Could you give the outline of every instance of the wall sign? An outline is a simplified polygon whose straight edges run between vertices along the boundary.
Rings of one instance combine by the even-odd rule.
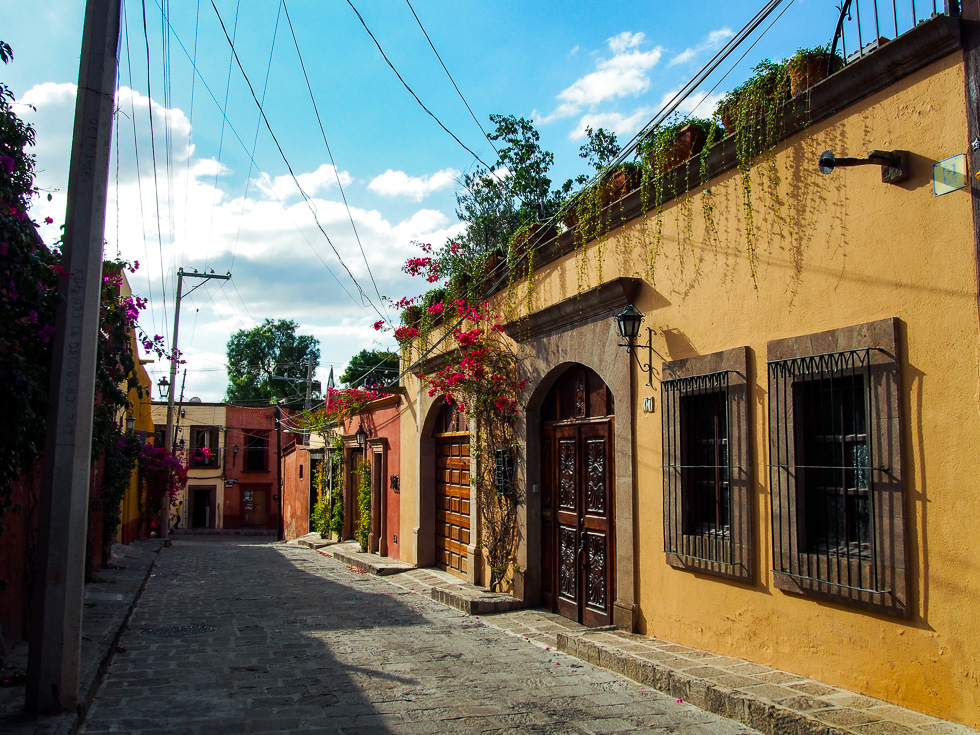
[[[938,162],[933,165],[933,173],[934,193],[936,197],[967,187],[967,167],[965,154],[960,154]]]

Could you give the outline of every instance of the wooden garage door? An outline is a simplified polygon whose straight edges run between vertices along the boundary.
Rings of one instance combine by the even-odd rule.
[[[469,433],[458,430],[466,426],[464,417],[452,405],[447,405],[435,433],[436,462],[435,505],[435,534],[436,566],[461,576],[465,577],[467,572],[467,547],[470,542],[470,468]]]

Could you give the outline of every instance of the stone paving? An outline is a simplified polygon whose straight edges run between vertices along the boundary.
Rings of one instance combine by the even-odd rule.
[[[539,639],[534,646],[517,629],[509,632],[377,576],[295,545],[257,543],[249,539],[208,540],[183,537],[161,555],[117,648],[103,684],[79,732],[94,735],[118,731],[138,735],[217,735],[221,733],[606,733],[634,731],[718,735],[756,732],[743,725],[709,713],[560,652]],[[516,629],[525,611],[509,613]]]

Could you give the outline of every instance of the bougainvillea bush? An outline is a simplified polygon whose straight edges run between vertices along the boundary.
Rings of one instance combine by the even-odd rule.
[[[500,319],[486,300],[475,298],[473,293],[455,293],[440,287],[417,299],[404,299],[392,303],[403,313],[402,324],[394,329],[384,322],[374,323],[376,331],[391,330],[402,346],[403,356],[417,367],[416,377],[422,382],[430,396],[454,404],[470,418],[475,431],[470,440],[471,454],[476,458],[477,468],[471,477],[477,492],[481,531],[480,545],[490,570],[489,588],[502,589],[515,562],[518,528],[518,508],[521,501],[520,487],[512,481],[503,488],[497,480],[495,458],[499,452],[505,453],[513,467],[519,462],[516,428],[527,378],[521,374],[521,362],[513,343],[504,334]],[[424,257],[410,259],[404,269],[430,283],[438,282],[444,275],[442,261],[429,255],[431,246],[423,246]],[[439,339],[430,339],[430,331],[439,327]]]

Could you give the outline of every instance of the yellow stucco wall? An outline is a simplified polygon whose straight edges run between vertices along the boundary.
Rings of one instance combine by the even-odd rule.
[[[192,429],[201,426],[219,426],[218,466],[214,467],[188,469],[188,479],[184,488],[179,492],[177,500],[181,505],[181,527],[186,529],[190,525],[188,518],[191,511],[190,487],[212,487],[214,494],[216,511],[211,522],[214,528],[223,528],[223,516],[219,509],[224,507],[224,488],[223,473],[225,444],[226,408],[224,404],[210,403],[186,403],[182,405],[185,414],[183,418],[176,417],[179,407],[175,405],[175,425],[177,425],[177,443],[183,438],[186,447],[190,447]],[[166,426],[167,406],[165,402],[152,404],[152,417],[158,429]],[[186,454],[183,461],[188,462]]]
[[[932,163],[968,150],[962,59],[955,53],[785,142],[770,163],[757,166],[751,178],[757,234],[755,281],[746,251],[742,180],[735,171],[711,181],[717,240],[706,237],[700,189],[664,207],[660,250],[653,272],[647,265],[657,242],[658,217],[654,212],[586,248],[540,268],[535,277],[535,310],[622,275],[646,280],[635,304],[654,331],[654,364],[744,346],[750,347],[749,377],[755,584],[745,584],[674,569],[664,561],[660,382],[634,378],[636,525],[635,566],[639,629],[646,634],[792,671],[928,713],[980,726],[980,628],[974,622],[980,606],[980,553],[974,540],[980,523],[980,487],[976,475],[980,428],[980,331],[978,325],[976,260],[969,188],[935,198],[932,188]],[[911,618],[903,619],[829,601],[784,593],[773,586],[768,464],[766,342],[886,318],[900,318],[901,402],[906,436],[903,447]],[[899,185],[882,184],[878,167],[839,169],[827,177],[817,172],[817,156],[827,148],[842,156],[863,156],[872,149],[911,151],[912,178]],[[779,200],[768,194],[763,171],[771,171],[779,181]],[[656,411],[644,414],[639,408],[644,397],[654,396]]]

